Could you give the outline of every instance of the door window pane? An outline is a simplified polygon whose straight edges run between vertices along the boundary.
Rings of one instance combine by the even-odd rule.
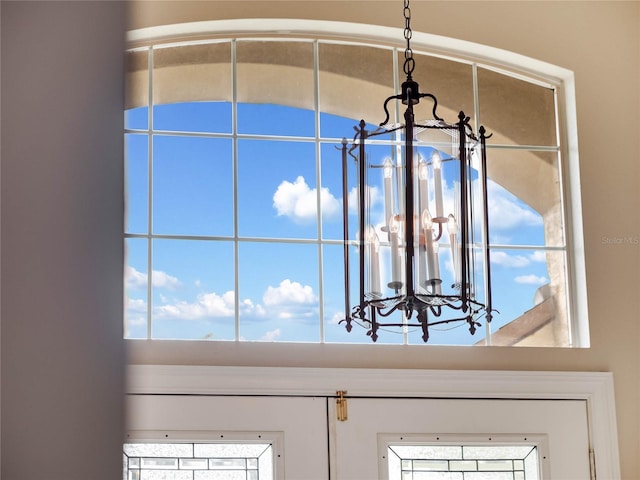
[[[496,480],[507,480],[520,479],[535,480],[539,479],[538,454],[536,445],[488,445],[476,446],[463,444],[457,445],[421,445],[399,444],[389,445],[387,451],[389,480],[449,480],[453,479]]]
[[[123,480],[259,480],[270,480],[274,479],[273,458],[272,444],[260,443],[127,443],[123,447]]]

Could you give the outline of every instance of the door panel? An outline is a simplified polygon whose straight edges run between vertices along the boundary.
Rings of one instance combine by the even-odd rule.
[[[387,478],[383,456],[387,448],[380,449],[379,438],[395,438],[399,441],[406,436],[437,443],[446,438],[472,439],[476,441],[483,439],[487,443],[495,441],[492,436],[519,438],[544,436],[546,440],[542,449],[541,464],[544,479],[589,479],[589,450],[586,402],[581,400],[481,400],[459,399],[392,399],[348,398],[348,421],[336,421],[334,404],[330,403],[331,433],[331,450],[336,459],[332,466],[332,478],[343,480],[383,479]]]
[[[227,441],[240,442],[244,439],[255,440],[262,431],[265,439],[280,439],[274,443],[275,469],[275,478],[279,480],[287,479],[302,480],[323,480],[328,478],[327,416],[326,399],[319,397],[206,396],[164,395],[130,395],[127,400],[127,430],[133,433],[132,440],[143,438],[148,441],[173,441],[178,431],[180,440],[204,442],[212,441]]]

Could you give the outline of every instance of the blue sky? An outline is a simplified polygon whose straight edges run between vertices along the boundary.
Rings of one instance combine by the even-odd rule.
[[[336,321],[344,317],[342,224],[341,157],[336,147],[341,136],[351,136],[356,121],[321,114],[320,133],[328,139],[316,147],[314,112],[278,106],[238,104],[238,133],[249,135],[287,135],[305,138],[277,139],[249,137],[237,139],[237,170],[234,174],[234,141],[231,135],[231,106],[226,103],[202,102],[153,107],[155,130],[220,133],[219,137],[210,136],[154,134],[150,143],[147,131],[148,109],[141,108],[126,112],[126,125],[130,132],[126,136],[127,207],[126,234],[127,256],[126,279],[126,337],[147,338],[147,314],[151,310],[153,338],[235,340],[236,332],[234,313],[237,281],[239,309],[239,339],[247,340],[320,342],[320,323],[324,322],[325,342],[370,342],[363,329],[347,334]],[[494,320],[494,329],[532,308],[535,289],[548,282],[545,251],[538,247],[545,247],[542,216],[492,181],[489,188],[491,242],[516,248],[502,248],[492,251],[493,301],[500,314]],[[431,344],[471,344],[483,338],[484,330],[470,338],[465,325],[446,332],[432,332]],[[147,175],[149,148],[153,150],[152,192],[152,233],[164,237],[151,239],[151,304],[147,288],[149,280],[149,179]],[[318,242],[317,196],[317,178],[320,174],[323,242]],[[235,279],[234,224],[234,199],[237,199],[238,275]],[[382,333],[379,343],[402,343],[402,335]],[[388,154],[389,146],[375,146],[370,154],[382,158]],[[445,198],[451,197],[453,185],[445,179]],[[321,253],[324,283],[320,285],[318,266]],[[377,191],[371,191],[381,207],[381,179]],[[411,343],[421,343],[419,332],[408,335]],[[232,187],[237,173],[237,191]],[[355,230],[355,215],[349,219]]]

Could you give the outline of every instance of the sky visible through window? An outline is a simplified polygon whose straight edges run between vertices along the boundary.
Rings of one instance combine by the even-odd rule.
[[[149,135],[149,111],[145,106],[126,111],[126,297],[125,337],[133,338],[183,339],[369,343],[364,329],[356,328],[349,335],[338,321],[344,318],[344,296],[342,231],[341,154],[336,148],[343,136],[351,137],[356,120],[320,114],[320,141],[316,141],[316,115],[311,111],[284,106],[237,104],[237,133],[232,132],[232,104],[224,102],[197,102],[153,107],[153,135]],[[494,307],[499,311],[491,327],[494,331],[533,307],[537,289],[549,282],[542,216],[497,183],[489,182],[490,235]],[[431,331],[430,344],[473,344],[485,337],[484,327],[471,337],[465,324]],[[378,343],[403,343],[403,336],[382,331]],[[419,331],[408,335],[408,343],[422,343]],[[445,177],[445,191],[454,189]],[[236,308],[240,319],[236,327]],[[355,226],[355,214],[349,221]]]

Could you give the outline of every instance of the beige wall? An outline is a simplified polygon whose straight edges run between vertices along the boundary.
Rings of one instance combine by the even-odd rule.
[[[134,342],[130,357],[133,363],[182,363],[240,365],[331,366],[459,369],[611,371],[615,376],[620,445],[623,479],[640,479],[640,461],[636,452],[640,441],[640,403],[639,399],[640,333],[638,314],[640,303],[640,244],[615,244],[606,240],[627,237],[640,242],[639,187],[640,156],[636,139],[640,116],[640,2],[547,2],[413,1],[413,30],[471,41],[511,51],[575,71],[579,138],[579,147],[591,339],[591,349],[570,349],[407,347],[400,350],[381,346],[371,347],[367,345],[346,348],[338,345],[241,345],[233,344],[188,346],[184,344]],[[243,18],[305,18],[366,23],[397,27],[403,27],[401,1],[239,1],[225,2],[181,2],[178,9],[170,2],[135,2],[131,5],[130,28],[204,20]]]
[[[2,2],[1,21],[1,228],[2,232],[1,271],[1,441],[2,453],[1,478],[5,480],[114,480],[122,477],[122,449],[124,370],[124,346],[121,321],[122,309],[123,139],[123,61],[125,4],[120,2]]]

